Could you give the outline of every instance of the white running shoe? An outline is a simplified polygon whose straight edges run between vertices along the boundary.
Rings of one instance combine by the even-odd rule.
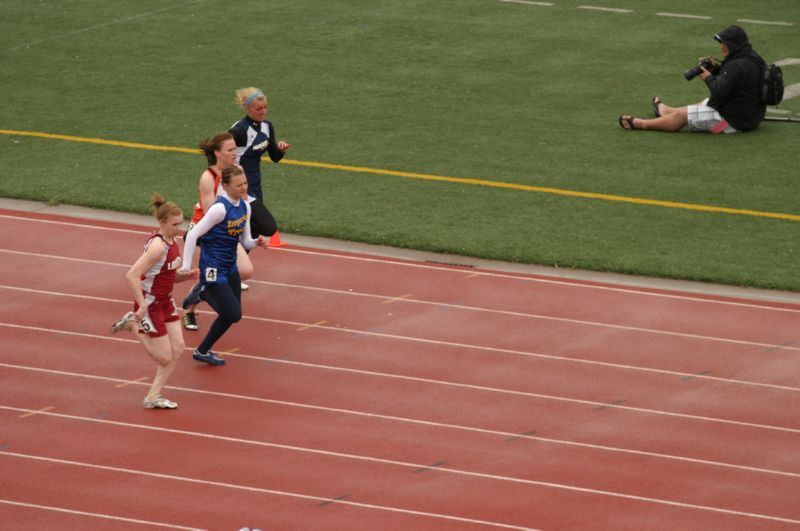
[[[125,330],[130,331],[132,330],[132,323],[134,323],[136,318],[134,312],[129,311],[111,326],[110,330],[112,334]]]
[[[241,282],[241,289],[242,291],[246,291],[249,290],[249,285],[243,282]]]
[[[171,401],[163,397],[159,397],[152,401],[145,398],[143,402],[143,407],[147,409],[174,409],[178,407],[177,403]]]

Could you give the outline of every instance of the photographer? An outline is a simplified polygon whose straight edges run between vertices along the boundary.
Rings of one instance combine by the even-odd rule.
[[[711,58],[702,58],[699,66],[685,73],[687,80],[699,75],[709,88],[710,97],[695,105],[674,108],[666,105],[656,96],[651,101],[656,118],[644,119],[623,115],[619,117],[619,125],[627,130],[640,129],[644,130],[677,131],[684,129],[697,132],[724,133],[746,132],[757,128],[765,116],[766,106],[760,102],[759,95],[760,74],[765,62],[752,48],[746,33],[740,26],[732,25],[713,37],[719,43],[724,60],[721,64]]]

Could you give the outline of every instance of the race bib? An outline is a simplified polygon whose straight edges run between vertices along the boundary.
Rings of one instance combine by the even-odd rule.
[[[205,280],[208,282],[216,282],[217,280],[217,268],[206,268],[205,271]]]
[[[141,329],[146,333],[155,332],[156,328],[154,324],[150,318],[149,313],[144,316],[144,318],[138,322]]]

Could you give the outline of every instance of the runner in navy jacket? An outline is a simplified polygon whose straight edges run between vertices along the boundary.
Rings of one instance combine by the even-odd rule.
[[[277,230],[277,222],[264,204],[260,164],[263,154],[267,153],[272,161],[278,163],[292,145],[276,139],[273,124],[266,119],[268,108],[267,98],[262,91],[254,87],[248,87],[236,91],[237,101],[246,112],[246,116],[231,126],[229,132],[233,135],[237,148],[237,163],[244,169],[248,184],[249,194],[257,200],[251,202],[251,234],[255,237],[262,235],[270,238]]]

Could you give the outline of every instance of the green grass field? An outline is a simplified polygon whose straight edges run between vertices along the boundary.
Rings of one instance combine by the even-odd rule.
[[[740,23],[767,61],[800,57],[800,2],[793,0],[758,1],[602,0],[593,5],[633,10],[627,13],[582,9],[583,1],[554,0],[551,7],[486,0],[349,0],[335,3],[301,0],[130,2],[93,0],[39,1],[5,0],[0,27],[1,86],[0,129],[51,133],[162,146],[193,148],[201,138],[226,128],[242,115],[232,100],[236,87],[258,85],[270,96],[270,115],[279,137],[292,143],[288,164],[264,164],[266,200],[283,231],[521,262],[800,291],[800,207],[797,170],[800,123],[765,122],[757,132],[732,136],[625,132],[616,123],[620,113],[648,116],[654,93],[673,106],[697,102],[708,94],[702,81],[686,82],[681,74],[702,55],[720,55],[711,36],[736,20],[749,19],[792,25]],[[158,191],[189,209],[196,199],[196,183],[206,161],[197,155],[6,134],[0,135],[4,174],[0,181],[0,195],[144,213],[151,192]],[[532,187],[786,215],[784,219],[529,191]],[[409,174],[475,179],[478,184],[424,180]],[[783,67],[787,85],[800,83],[800,64]],[[800,114],[800,97],[779,106],[793,116]],[[349,166],[405,172],[404,176],[350,170]],[[712,17],[708,20],[657,15],[664,12]],[[519,184],[522,189],[491,187],[479,182]],[[343,166],[339,169],[313,167],[311,162]]]

